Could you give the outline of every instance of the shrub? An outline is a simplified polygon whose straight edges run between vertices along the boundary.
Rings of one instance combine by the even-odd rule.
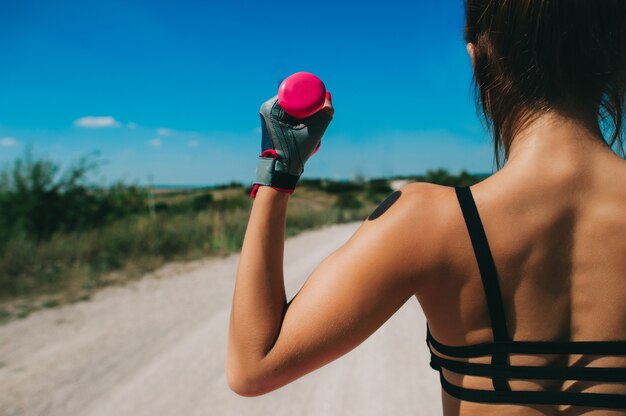
[[[389,186],[389,182],[385,179],[373,179],[369,181],[366,189],[365,198],[369,201],[376,203],[380,202],[387,196],[393,192],[393,189]]]
[[[435,170],[429,170],[423,175],[417,178],[419,181],[423,181],[446,186],[464,186],[474,184],[485,178],[478,177],[470,174],[467,171],[463,170],[457,175],[450,174],[446,169],[439,168]]]
[[[335,203],[335,206],[342,209],[360,209],[363,205],[357,198],[354,192],[345,192],[340,194],[339,194]]]
[[[329,181],[324,188],[325,191],[331,194],[342,194],[348,192],[357,191],[361,191],[365,189],[365,185],[358,183],[345,181]]]
[[[29,148],[23,157],[16,160],[12,166],[0,173],[0,243],[4,243],[16,235],[21,235],[38,240],[49,239],[56,231],[69,232],[97,227],[145,209],[146,192],[135,186],[131,186],[118,182],[107,188],[98,187],[89,183],[89,175],[99,167],[100,163],[87,157],[81,159],[62,173],[59,165],[49,160],[34,159]]]

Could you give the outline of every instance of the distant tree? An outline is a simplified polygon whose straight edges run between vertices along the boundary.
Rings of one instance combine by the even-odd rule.
[[[418,180],[431,183],[447,186],[462,186],[471,185],[478,182],[479,180],[476,176],[469,174],[467,171],[463,170],[457,175],[452,175],[448,170],[441,168],[433,170],[429,170],[422,176],[418,178]]]
[[[215,185],[210,188],[215,189],[222,189],[239,188],[244,186],[244,184],[240,182],[236,181],[231,181],[230,183],[224,184]]]
[[[390,186],[388,180],[384,179],[371,179],[368,184],[366,189],[366,193],[365,197],[370,201],[377,203],[381,202],[385,197],[393,192],[393,190]]]
[[[90,175],[97,170],[101,162],[89,156],[81,158],[63,171],[58,164],[50,160],[34,158],[30,147],[22,157],[17,159],[12,165],[0,173],[0,244],[6,242],[14,235],[20,234],[38,240],[46,239],[58,231],[70,231],[98,226],[115,219],[118,219],[145,208],[145,191],[135,186],[131,186],[118,182],[107,188],[94,185],[89,181]]]
[[[355,192],[345,192],[338,194],[335,204],[338,208],[345,209],[357,209],[362,207],[362,203],[356,198]]]
[[[365,184],[360,184],[348,181],[329,181],[325,184],[324,189],[327,193],[334,194],[339,194],[347,192],[356,191],[361,191],[365,188]]]
[[[197,196],[193,198],[191,203],[193,212],[194,211],[200,211],[205,209],[212,203],[214,199],[212,194],[210,193],[206,193],[199,196]]]
[[[455,180],[446,169],[440,169],[433,170],[429,170],[425,173],[424,177],[424,181],[436,184],[444,185],[449,186],[454,184]]]
[[[467,186],[472,185],[478,182],[478,178],[472,175],[466,171],[462,170],[457,177],[456,184],[456,186]]]
[[[301,186],[313,189],[322,189],[324,185],[322,179],[316,178],[303,178],[298,181],[298,186]]]

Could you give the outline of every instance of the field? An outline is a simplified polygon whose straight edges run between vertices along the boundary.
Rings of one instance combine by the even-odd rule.
[[[23,317],[34,310],[87,299],[98,288],[135,279],[171,261],[188,261],[208,256],[220,256],[240,250],[253,201],[249,196],[250,188],[238,183],[199,189],[149,189],[122,183],[99,187],[88,182],[95,165],[87,160],[81,160],[63,173],[55,163],[26,156],[0,175],[0,320]],[[392,190],[387,179],[360,180],[351,182],[303,178],[290,198],[286,223],[286,237],[324,225],[363,220]],[[407,180],[422,180],[450,185],[474,183],[480,179],[465,172],[455,176],[439,169]]]

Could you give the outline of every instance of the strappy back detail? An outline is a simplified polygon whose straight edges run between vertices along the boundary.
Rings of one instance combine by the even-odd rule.
[[[514,341],[510,339],[496,268],[482,223],[469,186],[455,188],[455,189],[479,268],[492,328],[493,342],[462,346],[447,346],[435,340],[427,327],[427,343],[431,353],[430,367],[439,371],[442,388],[453,397],[468,401],[490,403],[573,405],[626,409],[626,394],[614,394],[550,391],[512,391],[507,379],[529,379],[572,380],[606,382],[626,382],[626,368],[617,367],[522,366],[509,364],[509,354],[586,354],[595,355],[626,356],[626,341]],[[442,369],[463,375],[487,377],[492,379],[494,390],[480,390],[465,388],[452,384],[444,377]],[[491,355],[491,364],[470,363],[458,359],[486,356]]]
[[[468,230],[480,272],[491,323],[494,341],[500,343],[509,341],[509,337],[496,268],[478,212],[469,187],[458,187],[455,188]],[[508,363],[507,351],[501,350],[492,354],[492,364],[500,365]],[[505,379],[498,377],[493,377],[494,389],[500,391],[510,391],[510,387]]]

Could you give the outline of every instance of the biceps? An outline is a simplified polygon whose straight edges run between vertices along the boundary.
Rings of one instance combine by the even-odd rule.
[[[391,317],[413,294],[410,281],[399,274],[400,265],[392,265],[380,258],[388,253],[381,252],[372,257],[370,248],[349,243],[325,259],[311,275],[287,309],[279,335],[274,346],[266,356],[262,366],[268,391],[288,383],[328,363],[352,350],[366,339]]]

